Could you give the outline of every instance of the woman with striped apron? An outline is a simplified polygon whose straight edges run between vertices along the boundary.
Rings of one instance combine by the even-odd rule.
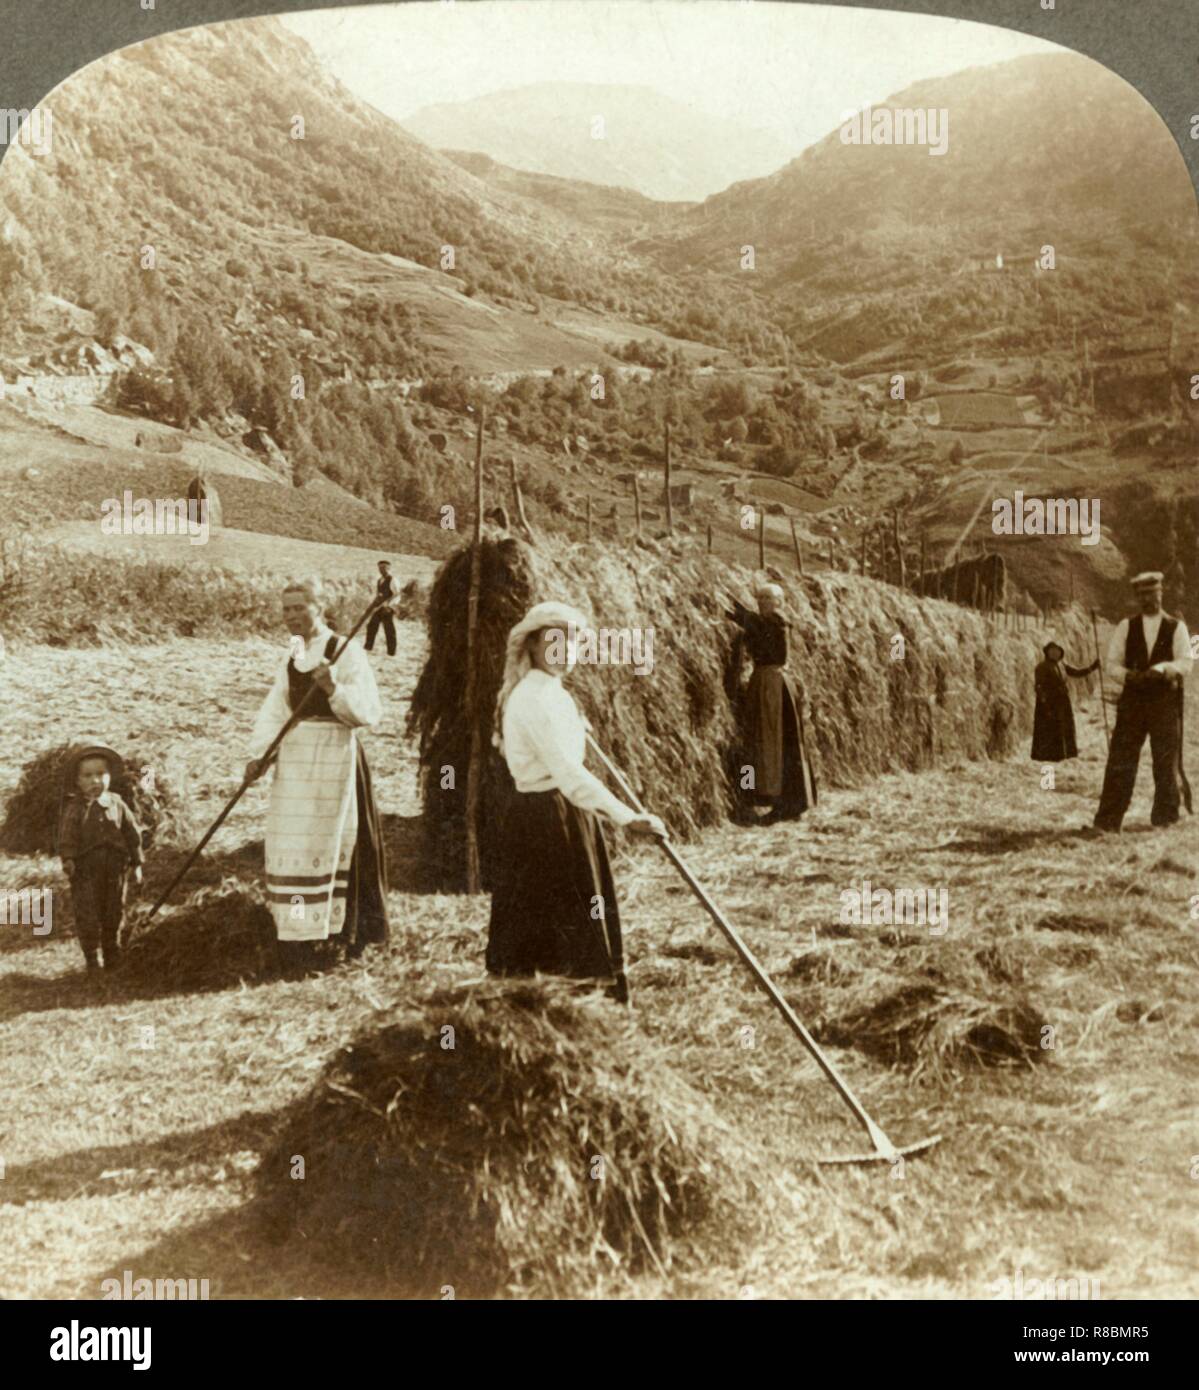
[[[265,835],[268,896],[284,965],[302,966],[339,953],[314,951],[313,943],[334,942],[350,956],[388,937],[386,870],[380,823],[372,792],[370,770],[356,729],[378,724],[382,708],[370,663],[358,643],[350,643],[331,665],[343,642],[325,625],[319,584],[314,581],[289,585],[283,596],[283,617],[292,635],[293,655],[281,667],[252,729],[246,779],[251,782],[265,770],[257,761],[314,685],[299,722],[288,732],[277,752]]]

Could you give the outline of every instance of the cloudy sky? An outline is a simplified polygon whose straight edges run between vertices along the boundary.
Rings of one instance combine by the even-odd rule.
[[[282,21],[306,39],[342,82],[383,112],[400,120],[430,103],[460,101],[517,86],[552,81],[646,86],[741,125],[772,132],[797,153],[838,125],[844,111],[883,99],[914,81],[1036,52],[1056,51],[1052,45],[1004,28],[944,18],[758,0],[590,0],[432,0],[428,3],[355,7],[289,16]]]

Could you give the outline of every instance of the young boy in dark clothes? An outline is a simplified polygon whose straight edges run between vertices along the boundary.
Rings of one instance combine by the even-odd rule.
[[[88,971],[97,969],[97,949],[102,949],[104,969],[111,970],[119,965],[121,952],[119,939],[129,867],[133,868],[135,882],[142,882],[142,829],[124,800],[109,787],[113,776],[122,767],[118,755],[103,745],[89,745],[73,753],[65,770],[59,832],[59,853],[71,886],[77,936],[84,953]]]

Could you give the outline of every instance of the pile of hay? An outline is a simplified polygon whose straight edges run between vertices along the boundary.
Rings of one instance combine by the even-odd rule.
[[[688,548],[643,542],[635,546],[569,545],[544,537],[535,549],[515,539],[486,539],[482,542],[479,614],[480,677],[473,713],[487,761],[481,785],[480,848],[485,887],[511,782],[490,741],[508,630],[533,603],[554,598],[580,607],[597,629],[653,628],[653,673],[579,665],[569,683],[600,743],[681,840],[724,819],[734,807],[738,746],[738,688],[747,676],[733,625],[725,618],[727,593],[752,606],[755,574]],[[1018,633],[993,626],[981,614],[856,576],[830,572],[800,577],[770,572],[783,587],[794,623],[789,670],[810,704],[809,747],[821,785],[851,785],[872,776],[967,759],[1010,757],[1030,735],[1034,703],[1032,670],[1040,656],[1041,629]],[[451,889],[464,886],[466,777],[472,717],[466,691],[467,622],[471,553],[469,545],[447,560],[436,575],[428,606],[429,654],[411,703],[408,732],[419,734],[428,861],[434,886]],[[1056,630],[1081,654],[1092,639],[1077,614],[1063,619]]]
[[[460,1298],[513,1294],[559,1298],[612,1293],[639,1271],[660,1272],[716,1252],[735,1258],[738,1238],[757,1228],[762,1207],[755,1156],[671,1068],[623,1009],[560,981],[541,980],[443,989],[355,1040],[336,1057],[310,1095],[299,1104],[258,1171],[261,1219],[276,1240],[295,1234],[320,1245],[320,1257],[380,1278],[395,1292],[432,1296],[449,1283]]]
[[[162,986],[181,991],[217,990],[239,982],[259,979],[276,973],[276,930],[263,888],[247,888],[238,878],[228,877],[220,884],[199,888],[177,906],[167,905],[147,928],[140,927],[144,914],[136,908],[127,917],[121,978],[127,982]]]
[[[56,854],[63,778],[67,760],[76,743],[63,743],[43,751],[25,765],[19,783],[7,799],[0,829],[0,849],[15,854]],[[192,830],[188,806],[159,771],[161,760],[146,756],[136,749],[126,753],[119,749],[124,759],[124,773],[112,780],[112,788],[129,805],[144,830],[143,845],[186,842]],[[143,774],[154,768],[153,782]]]
[[[854,1048],[882,1062],[941,1079],[968,1069],[1013,1063],[1031,1065],[1046,1060],[1050,1054],[1041,1046],[1046,1019],[1019,989],[1004,986],[1003,972],[977,953],[953,953],[940,946],[937,966],[927,964],[934,952],[914,950],[915,961],[905,955],[903,973],[867,964],[853,970],[805,971],[792,967],[790,975],[821,986],[798,1004],[819,1042]]]

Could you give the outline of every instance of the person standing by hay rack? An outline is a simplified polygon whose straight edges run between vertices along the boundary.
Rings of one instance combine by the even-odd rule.
[[[1031,759],[1042,763],[1057,762],[1076,757],[1078,752],[1073,711],[1066,677],[1083,678],[1098,670],[1100,665],[1098,658],[1087,668],[1076,668],[1064,663],[1065,649],[1056,638],[1050,637],[1042,646],[1044,657],[1034,671],[1035,703]]]
[[[764,584],[757,589],[759,608],[757,615],[733,598],[727,616],[741,628],[754,668],[745,693],[746,736],[754,785],[747,789],[751,804],[770,808],[756,823],[767,824],[798,818],[817,801],[815,778],[806,755],[802,700],[797,698],[785,668],[788,655],[788,622],[781,612],[784,591],[776,584]]]
[[[314,684],[318,689],[279,747],[267,819],[265,850],[268,895],[284,965],[300,966],[315,959],[314,943],[336,940],[348,955],[360,954],[368,943],[386,941],[389,932],[384,848],[367,759],[355,729],[377,725],[383,713],[375,679],[365,652],[351,641],[333,667],[329,664],[343,642],[324,622],[320,585],[314,581],[289,584],[283,594],[283,619],[293,636],[293,654],[279,671],[253,727],[245,779],[251,783],[265,770],[258,760]]]
[[[509,632],[504,674],[497,703],[493,743],[503,754],[517,791],[503,829],[497,882],[492,897],[486,958],[488,972],[498,975],[529,975],[537,972],[578,978],[613,979],[612,994],[619,1002],[628,1003],[619,910],[600,815],[640,835],[666,835],[658,816],[642,815],[618,799],[584,766],[587,725],[561,680],[574,664],[575,634],[587,625],[582,614],[567,605],[551,602],[535,605]]]

